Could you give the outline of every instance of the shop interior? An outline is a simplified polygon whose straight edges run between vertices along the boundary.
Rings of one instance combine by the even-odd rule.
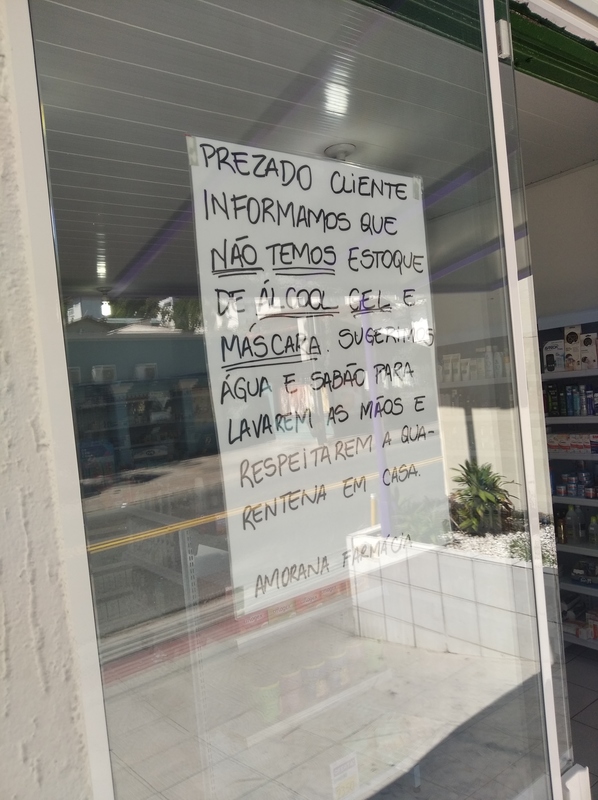
[[[526,196],[540,346],[543,351],[547,342],[561,340],[565,327],[579,326],[582,334],[598,331],[595,291],[584,292],[584,283],[592,269],[593,252],[597,243],[596,214],[591,199],[598,189],[598,169],[595,143],[586,151],[577,151],[577,137],[591,132],[596,123],[596,104],[548,86],[554,117],[563,122],[570,120],[574,128],[559,146],[574,157],[579,152],[580,162],[537,182],[526,180]],[[567,665],[568,691],[574,749],[578,760],[589,765],[591,774],[596,770],[595,753],[598,723],[598,665],[596,643],[593,639],[579,639],[578,634],[585,635],[583,624],[570,620],[592,618],[596,591],[583,571],[592,572],[595,543],[585,539],[598,503],[592,499],[581,499],[582,506],[574,505],[575,523],[581,529],[564,532],[565,514],[570,506],[561,502],[559,486],[571,467],[594,472],[597,455],[582,448],[568,452],[554,446],[554,436],[568,441],[571,435],[588,436],[595,432],[595,415],[573,417],[569,425],[565,407],[556,418],[551,415],[557,409],[547,408],[548,453],[553,495],[557,494],[554,507]],[[555,367],[542,356],[543,388],[559,391],[578,381],[589,389],[598,385],[598,374],[594,364],[574,375],[561,373],[561,378],[551,379]],[[535,158],[534,148],[526,144],[524,135],[522,139],[523,168]],[[517,75],[518,96],[525,104],[521,76]],[[522,112],[522,130],[525,117]]]
[[[483,71],[479,70],[479,53],[446,41],[443,57],[431,58],[428,32],[387,28],[370,9],[355,14],[346,3],[340,15],[320,5],[311,20],[304,3],[285,4],[284,17],[269,3],[268,25],[237,10],[234,2],[212,8],[201,34],[202,53],[185,34],[185,12],[164,14],[164,3],[144,4],[145,26],[139,26],[134,3],[115,10],[108,0],[96,5],[92,16],[82,1],[58,5],[34,0],[32,18],[46,136],[81,483],[101,653],[106,670],[118,662],[121,681],[131,677],[123,665],[139,651],[150,662],[164,644],[187,632],[188,620],[181,611],[190,601],[209,604],[208,623],[224,623],[231,618],[225,508],[203,341],[185,134],[190,133],[292,153],[322,156],[331,145],[351,143],[350,162],[390,172],[421,175],[426,192],[426,215],[440,366],[444,355],[457,353],[469,370],[489,346],[496,354],[510,350]],[[598,104],[586,98],[521,73],[515,73],[516,96],[504,105],[510,142],[519,134],[523,174],[515,151],[511,152],[514,185],[525,185],[526,208],[514,192],[522,290],[530,315],[526,335],[535,413],[541,514],[551,518],[553,498],[545,468],[547,442],[538,371],[545,368],[538,350],[567,326],[581,325],[583,333],[598,331],[598,309],[592,267],[598,245],[595,199],[598,195]],[[439,404],[447,465],[480,457],[517,484],[522,482],[511,376],[504,358],[493,377],[439,373]],[[575,757],[598,777],[598,641],[566,634],[569,705]],[[550,463],[552,473],[593,472],[598,463],[597,454],[573,453]],[[562,574],[592,554],[590,543],[560,541],[556,547]],[[396,81],[397,50],[418,74],[418,81]],[[547,432],[596,432],[588,416],[578,425],[555,422]],[[582,615],[598,604],[598,590],[584,585]],[[598,498],[584,497],[581,504],[585,518]],[[246,661],[256,660],[257,649],[248,639]],[[181,536],[142,535],[169,528]],[[454,58],[454,73],[446,80],[446,59]],[[509,95],[510,66],[504,65],[503,78]],[[596,367],[584,384],[598,386]],[[132,547],[112,547],[120,536]],[[560,517],[567,506],[558,502],[554,512]],[[530,295],[530,252],[534,297]],[[186,564],[185,547],[195,555]],[[261,741],[254,730],[247,741]]]

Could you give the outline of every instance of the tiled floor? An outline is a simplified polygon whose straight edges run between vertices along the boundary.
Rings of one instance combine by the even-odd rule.
[[[592,800],[598,800],[598,652],[578,645],[569,645],[565,650],[573,748],[576,762],[589,768],[592,787]]]
[[[358,789],[347,797],[380,800],[507,800],[514,798],[546,800],[546,786],[538,683],[534,661],[499,655],[472,656],[428,651],[404,645],[358,638],[351,631],[352,616],[341,613],[292,630],[292,636],[258,639],[246,646],[233,641],[205,648],[200,655],[184,654],[113,680],[105,688],[117,800],[327,800],[344,795],[334,789],[332,771],[349,760],[348,779],[353,775]],[[282,714],[271,706],[272,681],[284,673],[289,681],[327,652],[335,660],[339,651],[352,653],[350,660],[342,661],[347,681],[333,691],[331,682],[322,700],[294,698],[295,708]],[[586,708],[585,696],[579,698],[580,713]]]
[[[490,653],[472,655],[438,652],[355,636],[351,608],[342,609],[289,627],[213,643],[195,652],[160,654],[123,674],[114,673],[105,688],[110,742],[117,800],[330,800],[336,796],[331,775],[336,766],[352,758],[357,790],[348,797],[375,800],[547,800],[542,716],[536,663],[532,660]],[[575,760],[590,769],[593,800],[598,800],[598,652],[572,644],[565,651],[571,727]],[[283,682],[307,681],[314,693],[320,680],[327,684],[322,697],[292,696],[292,708],[284,709]]]

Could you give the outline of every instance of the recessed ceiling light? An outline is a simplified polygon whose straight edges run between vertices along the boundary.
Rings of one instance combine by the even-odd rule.
[[[327,112],[341,116],[347,113],[348,106],[349,93],[347,87],[337,82],[328,82],[325,87],[325,107]]]

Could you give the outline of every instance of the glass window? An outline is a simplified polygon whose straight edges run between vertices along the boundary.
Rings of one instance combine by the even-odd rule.
[[[119,799],[159,794],[171,800],[190,798],[516,798],[529,789],[535,798],[549,798],[537,632],[509,317],[484,61],[476,3],[463,42],[440,34],[442,19],[424,28],[357,2],[101,0],[31,1],[31,10],[45,127],[82,494],[115,785]]]

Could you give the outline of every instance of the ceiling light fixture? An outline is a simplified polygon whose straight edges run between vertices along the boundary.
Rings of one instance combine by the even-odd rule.
[[[111,287],[98,287],[97,290],[102,296],[101,307],[101,315],[104,317],[111,316],[112,312],[111,306],[110,302],[108,298],[108,293],[111,289]]]
[[[349,92],[347,87],[337,82],[330,82],[325,85],[325,107],[327,112],[339,116],[345,115],[348,109]]]
[[[107,274],[106,261],[106,254],[105,233],[99,231],[96,235],[97,240],[96,249],[96,274],[99,279],[105,279]]]
[[[345,161],[348,157],[354,153],[356,146],[350,143],[341,143],[337,144],[334,144],[328,147],[324,151],[324,155],[329,158],[341,161]]]

